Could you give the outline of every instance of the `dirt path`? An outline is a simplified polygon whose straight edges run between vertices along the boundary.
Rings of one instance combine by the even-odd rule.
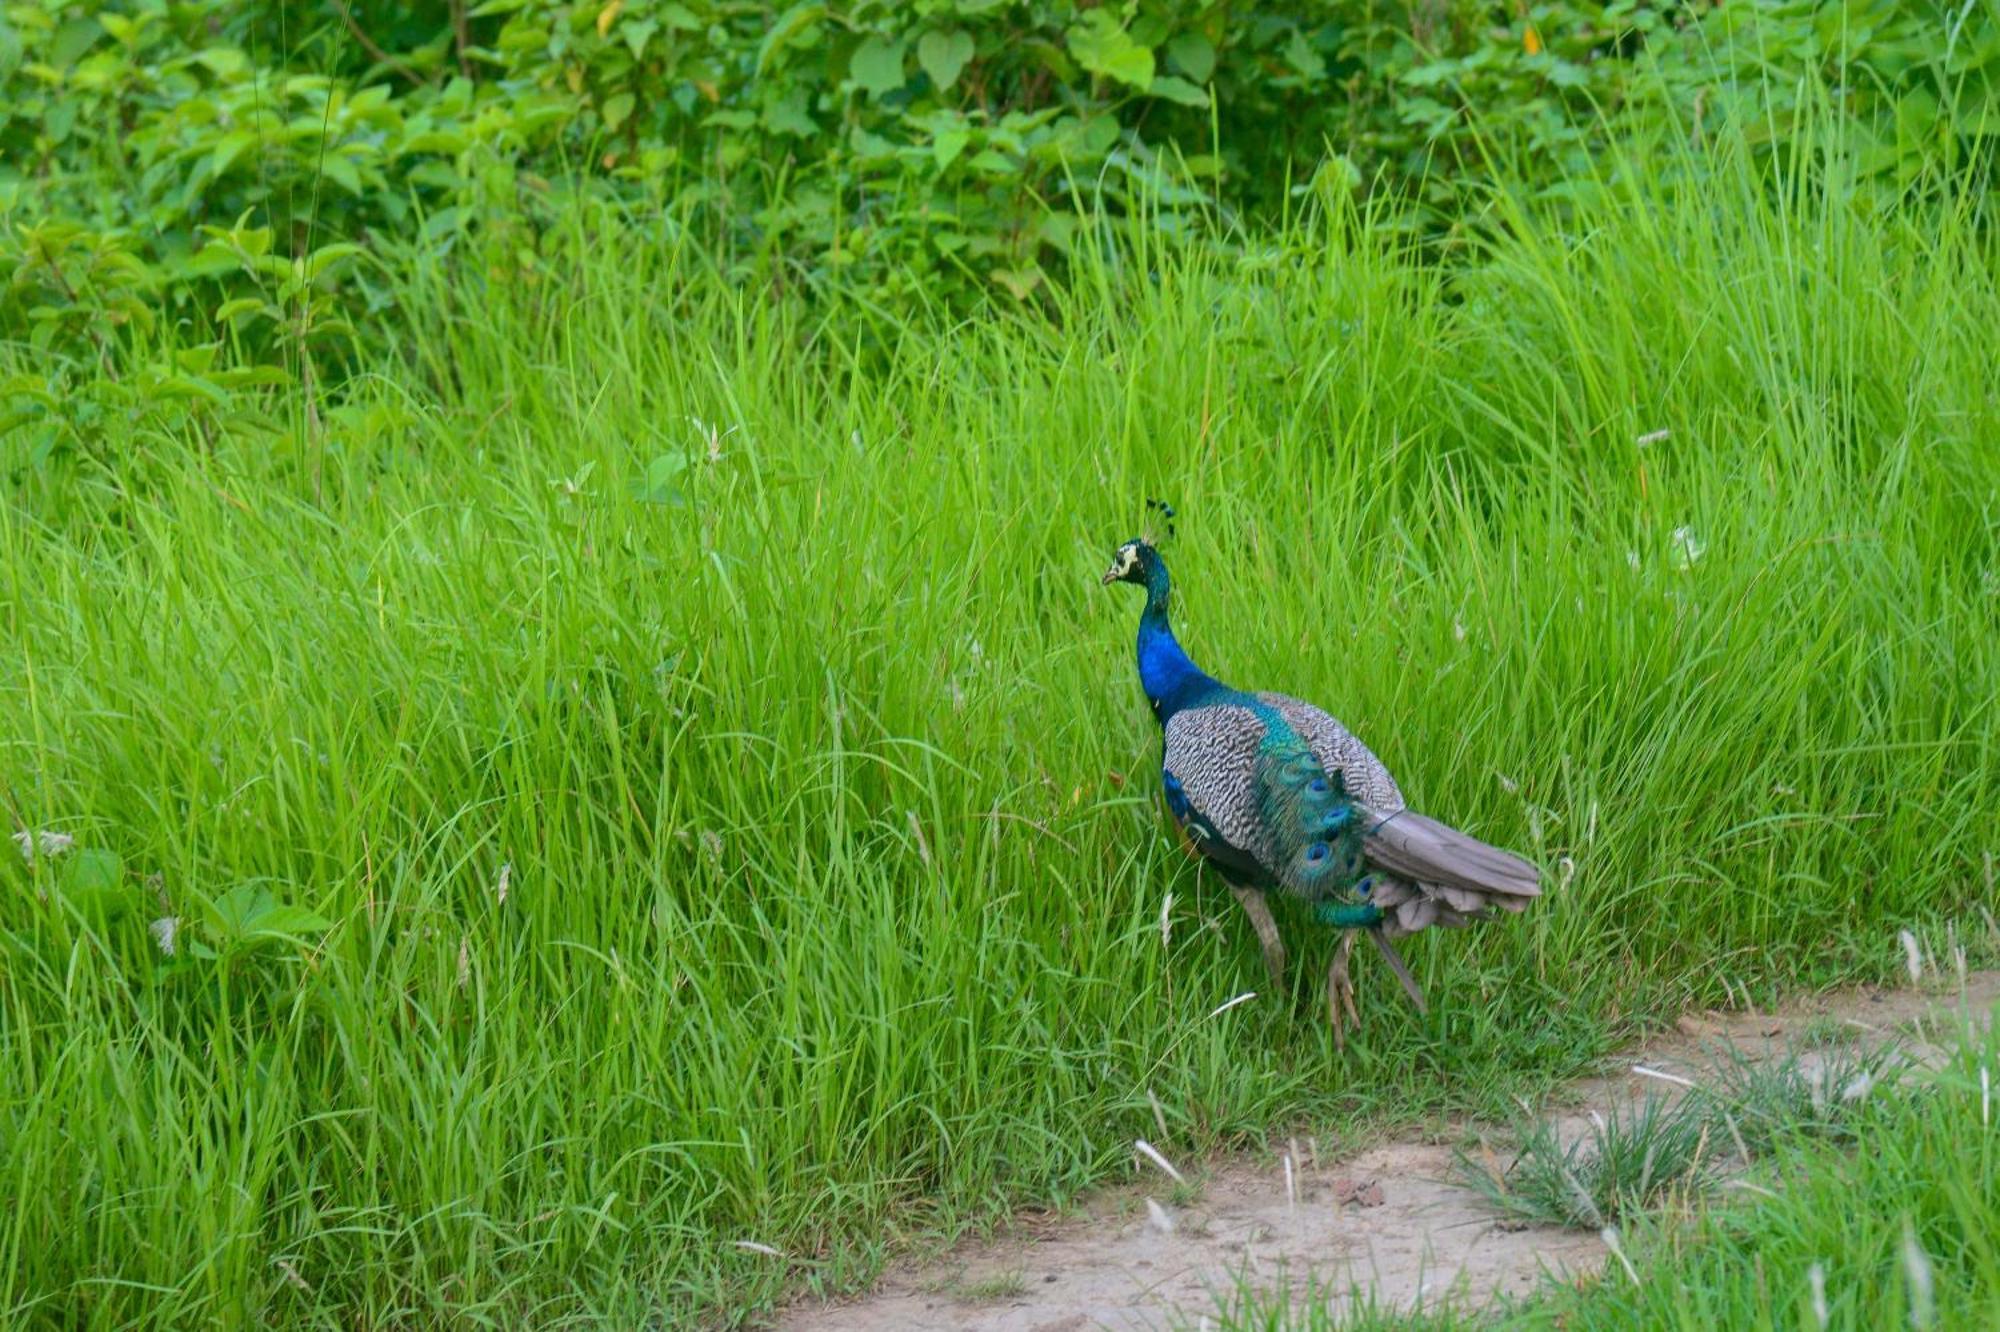
[[[1410,1308],[1449,1300],[1476,1305],[1499,1293],[1525,1294],[1549,1275],[1572,1278],[1596,1271],[1606,1254],[1595,1235],[1548,1228],[1506,1229],[1465,1190],[1450,1183],[1452,1149],[1424,1142],[1390,1142],[1340,1160],[1316,1161],[1303,1143],[1288,1192],[1283,1162],[1239,1156],[1210,1163],[1198,1199],[1183,1207],[1166,1206],[1172,1184],[1165,1179],[1104,1191],[1077,1215],[1046,1223],[1023,1221],[997,1240],[963,1244],[932,1261],[889,1269],[874,1291],[844,1305],[795,1304],[776,1323],[791,1332],[900,1332],[951,1327],[999,1332],[1053,1332],[1166,1327],[1177,1317],[1196,1324],[1242,1276],[1266,1290],[1285,1286],[1301,1298],[1315,1278],[1321,1289],[1368,1291],[1382,1307]],[[1753,1059],[1783,1055],[1810,1024],[1824,1034],[1829,1021],[1851,1025],[1865,1042],[1913,1041],[1909,1025],[1922,1019],[1931,1035],[1913,1038],[1918,1047],[1955,1029],[1959,1006],[1983,1018],[2000,1002],[2000,970],[1971,973],[1964,990],[1862,990],[1815,997],[1772,1013],[1709,1014],[1681,1019],[1680,1028],[1618,1057],[1616,1074],[1574,1086],[1578,1116],[1671,1086],[1630,1073],[1632,1064],[1693,1076],[1707,1067],[1703,1043],[1728,1040]]]

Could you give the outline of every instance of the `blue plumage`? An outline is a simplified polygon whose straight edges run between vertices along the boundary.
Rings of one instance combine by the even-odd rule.
[[[1316,920],[1366,935],[1376,943],[1421,1011],[1423,995],[1388,940],[1432,925],[1461,926],[1497,910],[1518,911],[1539,892],[1538,871],[1529,863],[1406,808],[1394,779],[1370,750],[1325,712],[1282,694],[1237,691],[1202,671],[1179,644],[1170,626],[1171,584],[1164,562],[1149,544],[1135,540],[1121,547],[1102,581],[1139,583],[1148,593],[1135,645],[1140,682],[1162,732],[1162,787],[1168,809],[1194,848],[1228,880],[1257,928],[1274,981],[1282,971],[1284,951],[1262,893],[1274,888],[1312,903]],[[1339,1031],[1344,1007],[1349,1019],[1358,1018],[1346,969],[1351,934],[1344,939],[1329,974],[1329,1001]]]
[[[1224,685],[1196,666],[1176,639],[1170,626],[1171,582],[1164,562],[1149,548],[1135,543],[1133,571],[1148,591],[1136,645],[1138,674],[1165,738],[1162,778],[1167,807],[1192,840],[1234,882],[1275,885],[1312,900],[1351,894],[1361,870],[1361,828],[1339,772],[1329,772],[1281,712],[1268,701]]]

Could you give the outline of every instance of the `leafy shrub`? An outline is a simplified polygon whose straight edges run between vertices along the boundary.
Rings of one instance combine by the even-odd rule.
[[[1045,0],[868,0],[851,8],[732,0],[490,0],[480,5],[240,5],[217,0],[18,0],[0,9],[0,336],[107,369],[163,318],[208,328],[229,367],[281,360],[293,377],[332,379],[394,292],[382,269],[450,263],[457,282],[534,280],[550,233],[582,197],[612,206],[606,224],[693,226],[751,276],[856,295],[886,309],[999,292],[1024,300],[1069,268],[1094,216],[1131,214],[1168,236],[1237,234],[1308,188],[1384,190],[1411,204],[1417,225],[1448,229],[1504,178],[1553,204],[1586,187],[1606,123],[1670,119],[1693,134],[1746,100],[1773,139],[1786,134],[1803,88],[1826,85],[1870,140],[1865,166],[1896,188],[1982,152],[2000,27],[1967,7],[1874,0],[1763,0],[1754,4],[1308,0],[1259,7],[1176,0],[1079,7]],[[155,377],[191,401],[227,388],[214,374],[175,365]],[[0,405],[0,422],[43,409]],[[61,366],[41,390],[62,397]]]

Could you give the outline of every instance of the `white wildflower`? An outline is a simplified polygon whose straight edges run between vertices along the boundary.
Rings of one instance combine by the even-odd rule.
[[[1673,560],[1677,568],[1683,571],[1691,569],[1700,559],[1705,551],[1705,546],[1691,527],[1683,525],[1674,529],[1670,539],[1674,548]]]
[[[501,866],[495,888],[496,897],[499,904],[504,905],[509,895],[512,869],[511,861],[507,861]]]
[[[32,864],[38,851],[42,856],[51,858],[62,855],[74,846],[74,838],[70,834],[47,830],[36,832],[24,830],[14,833],[14,839],[24,859]]]
[[[1900,930],[1898,936],[1904,950],[1907,970],[1912,984],[1916,984],[1921,981],[1923,970],[1922,956],[1917,939],[1909,929]]]
[[[1149,1195],[1144,1201],[1147,1207],[1149,1224],[1161,1234],[1170,1235],[1175,1232],[1176,1225],[1172,1214]]]
[[[699,442],[703,445],[707,461],[712,464],[720,462],[723,456],[721,448],[722,441],[737,433],[741,426],[732,426],[726,431],[720,430],[718,426],[711,424],[691,415],[687,418],[696,431]]]
[[[166,916],[152,921],[148,928],[162,954],[172,958],[177,952],[177,936],[180,920],[174,916]]]
[[[1824,1266],[1818,1262],[1813,1262],[1807,1272],[1812,1310],[1819,1327],[1823,1329],[1830,1324],[1830,1312],[1826,1295],[1826,1276]]]

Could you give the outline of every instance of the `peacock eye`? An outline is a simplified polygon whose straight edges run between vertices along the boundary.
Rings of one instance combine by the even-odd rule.
[[[1315,793],[1323,793],[1328,789],[1328,785],[1324,779],[1315,778],[1310,785],[1310,789]]]
[[[1323,843],[1315,843],[1307,850],[1307,857],[1310,861],[1317,862],[1322,860],[1328,855],[1328,846]]]

